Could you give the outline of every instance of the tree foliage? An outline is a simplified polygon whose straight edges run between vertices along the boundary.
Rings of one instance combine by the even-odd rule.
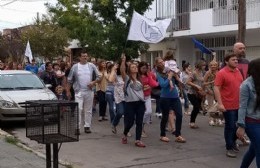
[[[36,20],[34,24],[26,29],[22,31],[22,33],[21,37],[24,45],[26,45],[26,44],[29,39],[33,56],[40,56],[51,59],[52,60],[53,58],[63,54],[64,52],[65,47],[67,47],[69,39],[67,31],[65,28],[61,28],[59,25],[55,24],[49,19],[45,16],[44,18],[40,20]]]
[[[25,49],[23,44],[21,40],[20,31],[19,29],[10,29],[8,34],[2,35],[1,33],[0,38],[0,58],[1,60],[6,62],[13,61],[21,62],[22,58],[23,60],[24,49]]]
[[[29,40],[33,56],[40,56],[49,58],[51,61],[55,57],[64,53],[64,47],[67,47],[69,39],[67,31],[65,28],[61,28],[58,24],[54,24],[49,18],[45,17],[40,20],[35,20],[35,22],[31,25],[13,29],[10,29],[6,35],[0,35],[0,59],[7,61],[5,62],[14,61],[19,62],[23,62],[27,41]]]
[[[90,55],[107,59],[116,59],[122,54],[120,53],[124,51],[132,57],[138,57],[138,51],[147,50],[149,45],[145,45],[139,42],[128,41],[125,49],[125,46],[133,10],[135,10],[142,14],[146,11],[151,4],[153,0],[58,0],[58,3],[54,6],[47,4],[50,13],[52,14],[53,18],[57,23],[63,27],[67,28],[70,32],[69,34],[71,38],[79,39],[82,47],[87,46],[88,51]]]

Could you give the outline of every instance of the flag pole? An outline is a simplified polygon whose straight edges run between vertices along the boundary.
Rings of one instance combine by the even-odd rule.
[[[125,51],[127,44],[129,33],[132,23],[133,19],[133,15],[135,10],[133,10],[132,15],[131,21],[128,29],[128,36],[127,36],[123,50],[123,53],[125,53]]]
[[[123,50],[124,54],[125,52],[125,51],[127,44],[128,38],[126,38],[125,44]]]
[[[22,64],[25,69],[25,64],[26,66],[25,62],[26,64],[25,58],[27,58],[25,54],[24,52],[23,57]],[[27,42],[26,45],[27,47]],[[25,48],[26,48],[26,47],[25,46]],[[28,59],[27,60],[28,62]]]

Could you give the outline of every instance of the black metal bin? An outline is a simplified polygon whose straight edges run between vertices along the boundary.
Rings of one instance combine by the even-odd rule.
[[[72,142],[78,141],[79,137],[76,133],[78,126],[78,105],[76,102],[56,100],[41,100],[37,101],[28,101],[25,103],[26,111],[26,135],[29,139],[37,141],[38,143],[47,144],[53,143]]]

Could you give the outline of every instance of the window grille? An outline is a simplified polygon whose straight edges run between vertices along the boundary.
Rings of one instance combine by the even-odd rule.
[[[225,54],[232,52],[232,48],[233,46],[236,42],[236,38],[235,36],[231,36],[229,37],[218,37],[212,38],[198,39],[202,44],[208,48],[209,48],[215,51],[217,56],[217,61],[222,62],[223,62]],[[204,54],[196,48],[195,51],[196,60],[204,59],[208,62],[210,62],[213,58],[213,56]]]

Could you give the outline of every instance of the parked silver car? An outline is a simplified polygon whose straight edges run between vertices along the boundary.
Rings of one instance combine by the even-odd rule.
[[[21,106],[25,101],[32,100],[55,100],[57,99],[54,93],[48,89],[38,76],[31,72],[22,70],[5,70],[0,72],[0,121],[14,121],[25,120],[25,108]]]

